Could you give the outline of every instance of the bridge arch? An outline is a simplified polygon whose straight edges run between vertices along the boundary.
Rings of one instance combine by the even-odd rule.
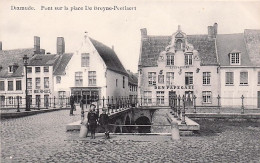
[[[138,125],[151,125],[150,119],[146,116],[140,116],[140,117],[136,119],[135,124]],[[151,131],[151,126],[137,126],[136,131],[137,129],[138,133],[150,133]]]
[[[132,127],[128,126],[124,126],[122,129],[123,133],[130,133],[132,129]],[[126,125],[131,125],[131,119],[129,115],[127,114],[125,118],[124,123]]]

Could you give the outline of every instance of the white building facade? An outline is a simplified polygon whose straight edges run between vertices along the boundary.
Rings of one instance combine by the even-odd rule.
[[[76,97],[76,102],[79,102],[80,98],[84,98],[88,104],[92,100],[105,98],[106,99],[113,96],[114,99],[129,96],[128,79],[128,75],[126,71],[118,58],[116,54],[112,49],[101,43],[86,36],[85,36],[81,47],[75,52],[62,73],[54,73],[54,90],[59,97],[61,93],[68,97],[72,94]]]
[[[141,29],[142,35],[141,52],[139,62],[139,71],[138,88],[139,98],[143,98],[143,105],[169,106],[170,104],[171,96],[176,95],[183,96],[190,99],[189,103],[186,105],[194,105],[193,98],[195,94],[196,98],[196,106],[216,106],[218,102],[217,97],[219,93],[219,83],[214,81],[219,81],[217,57],[215,50],[215,38],[211,38],[206,35],[187,35],[179,29],[171,36],[148,36],[146,29]]]

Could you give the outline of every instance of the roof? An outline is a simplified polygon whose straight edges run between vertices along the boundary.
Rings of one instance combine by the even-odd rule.
[[[0,66],[2,66],[2,70],[0,70],[0,76],[1,78],[16,77],[20,77],[22,76],[23,68],[23,57],[25,54],[30,58],[32,57],[34,53],[34,49],[33,48],[29,48],[27,49],[22,49],[4,50],[0,50]],[[17,64],[18,66],[17,70],[13,73],[8,73],[8,66],[15,65],[13,64]]]
[[[251,59],[252,64],[256,66],[260,66],[260,30],[246,29],[244,32],[244,39],[246,44],[247,50],[249,57],[250,61]]]
[[[44,55],[42,54],[38,54],[33,56],[29,63],[29,66],[53,66],[54,68],[53,75],[64,75],[65,73],[65,69],[68,63],[72,57],[73,54],[71,53],[66,53],[62,54],[48,54]]]
[[[249,56],[247,52],[246,45],[244,41],[244,35],[243,33],[239,33],[237,34],[221,34],[217,35],[216,43],[217,45],[218,58],[219,60],[220,66],[229,66],[230,64],[229,54],[233,52],[241,52],[241,66],[252,66],[252,62],[250,61]]]
[[[60,55],[52,54],[47,54],[45,55],[41,54],[37,54],[33,56],[28,65],[31,66],[45,66],[49,65],[50,66],[55,64],[56,60],[59,56]]]
[[[141,53],[139,61],[139,66],[146,67],[153,67],[157,66],[157,62],[160,52],[165,51],[165,48],[170,44],[172,37],[173,36],[149,36],[149,35],[142,40]],[[215,48],[215,43],[214,39],[210,39],[209,40],[208,35],[188,35],[187,37],[187,41],[188,43],[193,45],[195,50],[199,51],[199,56],[201,60],[201,65],[217,65],[217,58]]]
[[[60,54],[59,61],[58,59],[56,66],[55,64],[53,75],[64,75],[65,73],[65,69],[66,67],[73,55],[72,53],[66,53],[61,55]]]
[[[127,70],[128,74],[128,81],[129,83],[134,85],[138,85],[138,79],[137,75],[132,72],[128,71]]]
[[[124,75],[128,75],[128,74],[125,69],[115,52],[115,51],[110,48],[102,43],[95,40],[91,38],[90,39],[90,40],[103,60],[105,63],[108,69]]]

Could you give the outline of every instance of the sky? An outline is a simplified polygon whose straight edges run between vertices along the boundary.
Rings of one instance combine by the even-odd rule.
[[[213,25],[216,21],[218,24],[218,34],[239,33],[243,33],[244,29],[260,29],[260,1],[253,1],[249,2],[243,1],[192,1],[152,0],[148,1],[140,0],[52,0],[1,0],[0,5],[0,41],[2,41],[3,50],[22,48],[33,48],[33,37],[38,35],[41,39],[41,48],[53,54],[56,54],[56,41],[57,37],[64,37],[65,41],[65,52],[76,52],[80,47],[84,37],[84,32],[87,31],[89,36],[101,42],[110,47],[114,46],[115,51],[125,68],[137,73],[138,65],[138,60],[140,53],[141,37],[140,28],[147,28],[148,35],[172,35],[177,29],[180,24],[182,31],[188,35],[197,34],[207,34],[207,26]],[[100,7],[120,6],[136,7],[136,10],[130,11],[105,11],[95,10],[93,6]],[[11,6],[20,7],[26,7],[30,6],[35,8],[35,10],[11,10]],[[94,10],[77,10],[70,11],[71,7],[82,7],[85,9],[85,5],[90,7]],[[54,7],[64,7],[65,5],[69,10],[54,10]],[[52,7],[52,10],[44,10],[48,7]],[[45,9],[41,10],[42,5]]]

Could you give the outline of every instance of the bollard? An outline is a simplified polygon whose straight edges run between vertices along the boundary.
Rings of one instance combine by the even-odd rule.
[[[112,104],[111,111],[112,109],[111,113],[114,113],[113,108],[114,110],[114,106],[113,97],[112,95]]]
[[[54,98],[54,108],[56,108],[55,105],[56,105],[55,102],[55,95]]]
[[[171,124],[171,130],[172,140],[179,140],[180,138],[180,136],[178,124],[176,121],[172,121]]]
[[[174,118],[178,118],[177,111],[177,103],[176,105],[177,101],[176,95],[174,95],[173,98],[173,102],[174,114]]]

